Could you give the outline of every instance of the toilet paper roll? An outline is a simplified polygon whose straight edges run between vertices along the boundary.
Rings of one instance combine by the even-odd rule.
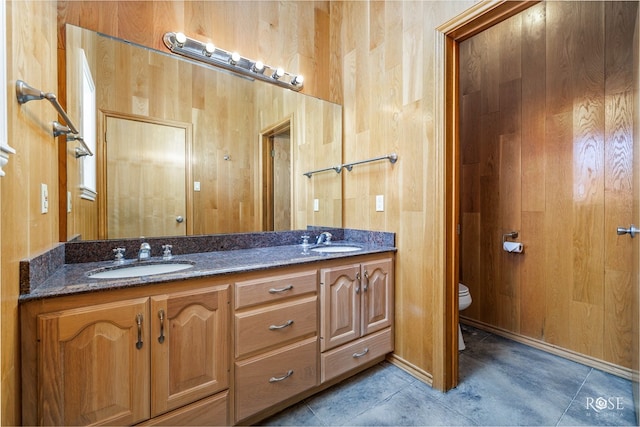
[[[506,252],[513,253],[522,253],[523,251],[523,247],[522,243],[516,242],[503,242],[503,248]]]

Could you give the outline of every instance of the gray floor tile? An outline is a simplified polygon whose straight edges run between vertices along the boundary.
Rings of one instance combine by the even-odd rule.
[[[453,426],[474,425],[473,421],[463,415],[456,410],[444,405],[433,397],[433,393],[425,393],[423,389],[413,385],[395,394],[388,399],[357,417],[348,424],[358,426]]]
[[[635,413],[633,403],[632,385],[630,381],[592,369],[575,398],[560,421],[559,425],[605,425],[609,426],[626,425],[636,425]]]
[[[463,325],[463,333],[467,347],[460,355],[460,381],[458,387],[446,393],[441,393],[386,361],[302,402],[265,421],[266,425],[380,426],[399,425],[415,426],[520,425],[636,425],[630,381],[625,380],[548,353]]]
[[[323,424],[320,420],[303,401],[286,409],[278,414],[263,421],[258,425],[269,426],[323,426]]]
[[[387,364],[385,365],[377,365],[372,368],[321,393],[308,399],[307,404],[324,424],[334,426],[349,424],[355,418],[409,385],[407,378],[394,366]]]

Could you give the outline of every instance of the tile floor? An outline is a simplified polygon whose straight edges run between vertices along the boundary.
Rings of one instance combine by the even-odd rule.
[[[262,425],[329,426],[438,426],[496,425],[505,426],[523,425],[547,426],[636,425],[631,382],[603,372],[527,346],[463,325],[463,334],[468,347],[460,354],[460,379],[458,387],[446,393],[435,390],[386,361],[335,386],[301,402],[264,421]]]

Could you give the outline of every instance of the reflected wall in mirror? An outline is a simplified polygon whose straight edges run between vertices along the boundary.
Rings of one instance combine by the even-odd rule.
[[[329,172],[306,178],[303,172],[342,163],[342,110],[341,106],[262,82],[252,80],[165,53],[129,43],[67,24],[66,31],[66,79],[67,110],[72,117],[82,118],[81,86],[82,58],[84,54],[96,86],[97,130],[96,145],[97,195],[94,201],[81,197],[81,163],[91,158],[75,159],[73,142],[67,144],[67,187],[70,194],[67,209],[67,238],[98,239],[129,237],[110,230],[109,223],[117,220],[124,224],[145,224],[152,220],[165,224],[157,233],[144,228],[145,237],[166,235],[168,226],[187,234],[208,234],[265,231],[282,228],[299,229],[311,225],[342,227],[342,188],[340,175]],[[134,155],[161,158],[158,139],[149,132],[114,132],[113,118],[186,130],[185,167],[176,169],[167,177],[166,167],[149,167],[151,160],[110,159],[109,138],[118,138],[118,156]],[[119,193],[127,188],[136,189],[132,194],[118,194],[119,200],[129,199],[135,202],[126,208],[116,204],[109,182],[119,183]],[[179,188],[184,188],[184,209],[170,208],[165,212],[160,208],[178,197]],[[164,183],[149,189],[141,184],[145,181],[160,182],[167,179],[183,183],[163,191]],[[179,216],[184,222],[185,227],[175,227]],[[138,213],[142,208],[149,219],[145,219]],[[314,211],[314,198],[320,210]]]

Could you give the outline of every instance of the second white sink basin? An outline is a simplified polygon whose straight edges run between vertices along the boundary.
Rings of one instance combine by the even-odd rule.
[[[194,265],[190,263],[179,263],[164,263],[146,264],[125,266],[91,272],[87,273],[89,277],[97,279],[111,279],[126,278],[146,276],[172,273],[190,268]]]
[[[362,250],[362,248],[358,246],[346,245],[328,245],[312,248],[311,251],[322,253],[335,253],[350,252],[355,251]]]

